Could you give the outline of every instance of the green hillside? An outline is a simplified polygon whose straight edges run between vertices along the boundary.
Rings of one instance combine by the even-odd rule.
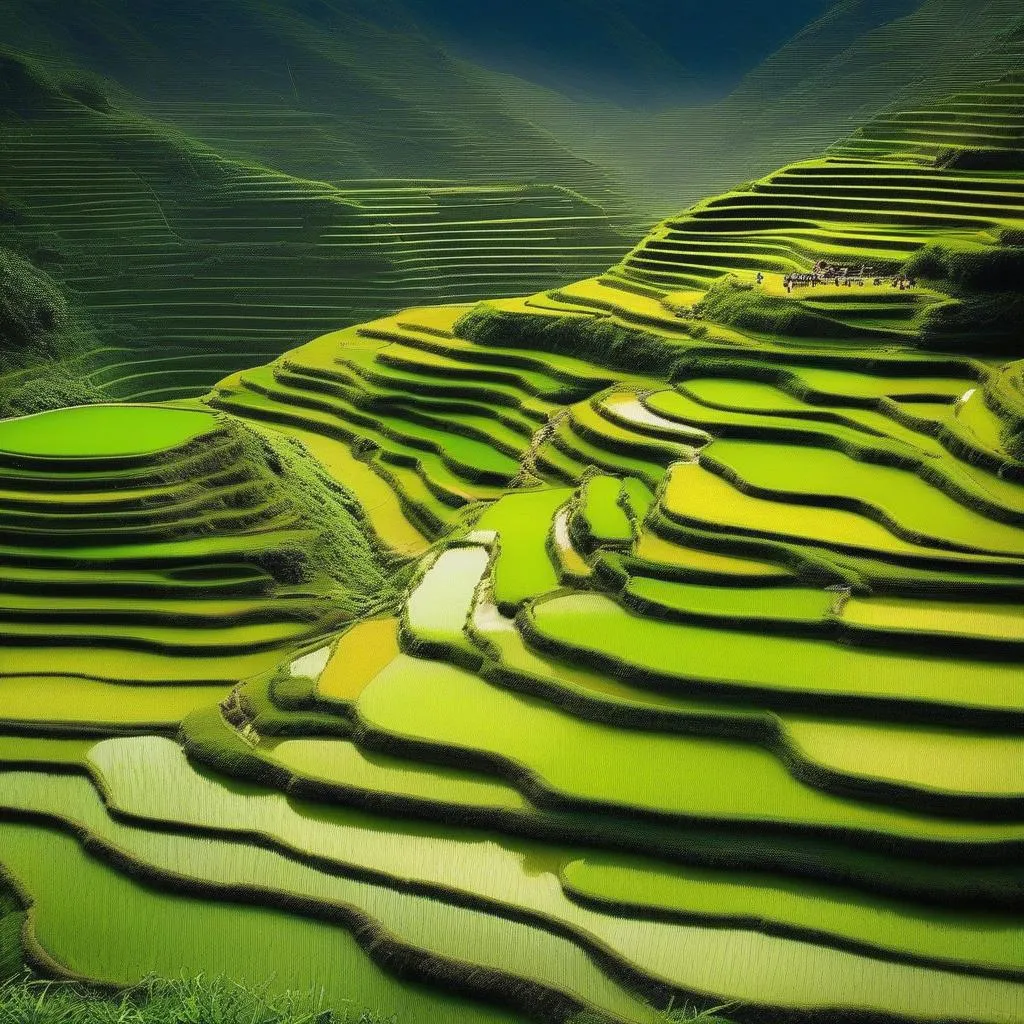
[[[1019,285],[1022,264],[1021,169],[1024,150],[1024,75],[1016,74],[914,109],[883,113],[820,159],[790,165],[734,191],[704,201],[655,229],[611,274],[599,279],[599,287],[631,289],[660,300],[687,322],[717,321],[767,334],[836,338],[858,343],[890,341],[918,347],[961,351],[981,357],[1020,352]],[[806,272],[822,257],[842,267],[872,267],[866,287],[787,291],[781,285],[786,274]],[[928,286],[897,291],[887,278],[907,272]],[[768,274],[765,287],[751,287],[757,272]]]
[[[71,9],[59,0],[11,0],[0,13],[0,36],[8,48],[29,54],[59,73],[102,76],[124,95],[196,133],[228,155],[255,158],[294,176],[332,182],[370,177],[490,180],[609,188],[608,178],[597,168],[571,156],[557,141],[507,109],[500,89],[477,80],[474,65],[454,58],[429,34],[430,20],[416,16],[398,0],[223,0],[217,6],[182,0],[172,5],[146,0],[127,5],[115,0],[87,0]]]
[[[55,353],[37,343],[19,345],[0,367],[0,387],[0,408],[16,412],[97,399],[166,400],[199,395],[228,371],[264,361],[321,332],[427,299],[470,301],[496,294],[513,295],[599,271],[629,247],[624,230],[633,217],[604,173],[564,151],[554,140],[502,111],[495,91],[474,86],[455,69],[435,88],[449,97],[441,108],[425,84],[424,55],[405,71],[405,99],[381,122],[396,83],[380,83],[337,115],[298,105],[257,84],[244,100],[212,90],[205,99],[169,94],[158,104],[80,66],[7,48],[0,55],[0,247],[21,270],[0,283],[26,303],[37,278],[49,280],[53,306],[75,322],[74,341]],[[339,54],[324,67],[344,69]],[[24,388],[41,372],[50,379]],[[302,80],[302,65],[289,72]],[[318,83],[329,92],[337,81]]]
[[[554,94],[510,83],[511,92],[533,116],[578,152],[617,173],[648,204],[666,214],[732,184],[762,176],[779,165],[816,156],[885,109],[909,110],[955,91],[967,90],[1024,68],[1024,21],[1016,0],[838,0],[755,69],[727,97],[700,105],[673,106],[651,112],[594,107],[589,111]]]
[[[606,273],[522,297],[415,307],[326,334],[261,365],[228,373],[200,401],[101,405],[0,422],[0,633],[0,859],[12,894],[0,907],[0,937],[38,971],[117,986],[183,971],[323,993],[328,1005],[365,1006],[400,1021],[654,1024],[669,1010],[726,1006],[735,1021],[1010,1023],[1024,1018],[1024,696],[1024,377],[1019,316],[1024,203],[1019,137],[1024,78],[1001,75],[979,87],[881,116],[832,150],[670,217]],[[823,259],[854,269],[835,284],[785,283]]]

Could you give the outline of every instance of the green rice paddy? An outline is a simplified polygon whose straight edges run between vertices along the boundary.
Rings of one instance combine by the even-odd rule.
[[[702,625],[670,622],[634,614],[602,594],[559,596],[534,607],[528,620],[539,641],[555,650],[607,667],[619,666],[621,675],[660,682],[684,692],[708,691],[725,695],[744,690],[783,705],[801,695],[812,695],[815,701],[846,698],[901,704],[928,703],[930,713],[939,714],[943,705],[953,708],[1004,711],[1015,716],[1020,713],[1019,666],[1011,660],[974,661],[963,655],[938,656],[933,652],[914,654],[872,646],[852,647],[798,636],[770,635],[755,630],[713,630]],[[962,685],[965,672],[970,672],[972,685],[968,691]]]
[[[58,410],[43,414],[0,421],[0,453],[46,457],[83,458],[121,457],[162,452],[185,444],[215,429],[216,421],[207,411],[151,406],[115,406],[97,405]]]
[[[1024,407],[997,314],[972,345],[942,318],[992,292],[920,270],[915,291],[874,284],[789,293],[781,278],[824,259],[874,263],[887,279],[930,246],[1014,259],[1024,219],[1022,174],[935,161],[930,131],[890,118],[821,158],[790,166],[666,221],[607,273],[527,298],[415,308],[333,333],[247,370],[232,359],[201,403],[81,407],[0,423],[0,859],[29,917],[15,952],[41,971],[128,986],[149,972],[221,974],[351,1001],[406,1022],[655,1022],[668,1007],[728,1005],[736,1021],[1007,1024],[1024,1019],[1024,761],[1024,469],[1019,442]],[[351,202],[385,210],[395,189],[366,189]],[[1011,78],[984,95],[1018,103],[1024,90]],[[134,356],[116,387],[136,396]],[[419,184],[401,199],[416,204],[440,186]],[[977,110],[954,101],[969,139]]]
[[[225,971],[253,985],[269,983],[274,990],[322,988],[336,1007],[374,1005],[386,1013],[426,1017],[455,1024],[464,1020],[505,1021],[515,1018],[406,986],[374,966],[346,931],[257,906],[197,898],[172,889],[163,891],[144,886],[88,857],[74,838],[59,830],[26,824],[4,824],[5,862],[33,903],[33,935],[61,967],[76,975],[131,984],[150,973],[179,974],[184,971],[197,975]],[[140,928],[153,934],[144,944],[137,941]],[[74,901],[64,897],[69,888],[80,894]]]

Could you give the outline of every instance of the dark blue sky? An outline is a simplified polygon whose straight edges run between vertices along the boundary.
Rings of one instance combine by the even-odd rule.
[[[451,48],[486,65],[562,89],[647,105],[658,104],[678,97],[722,93],[836,0],[561,0],[404,0],[403,6],[414,11],[422,27],[442,36]]]

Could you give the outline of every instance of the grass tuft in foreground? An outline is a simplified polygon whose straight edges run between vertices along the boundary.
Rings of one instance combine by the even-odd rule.
[[[395,1017],[384,1017],[370,1010],[351,1007],[325,1008],[323,994],[295,992],[271,994],[264,988],[254,989],[222,977],[170,979],[148,978],[124,992],[105,993],[77,983],[38,979],[25,974],[0,982],[0,1020],[7,1024],[400,1024]],[[665,1011],[664,1024],[731,1024],[717,1013],[725,1006],[702,1011],[688,1004]],[[605,1024],[607,1017],[583,1013],[568,1024]]]
[[[24,976],[0,983],[0,1019],[7,1024],[396,1024],[393,1018],[384,1018],[369,1010],[346,1007],[330,1009],[324,1008],[322,995],[290,992],[276,995],[222,978],[203,977],[175,980],[151,978],[126,991],[114,995],[100,993],[74,983],[39,980]]]

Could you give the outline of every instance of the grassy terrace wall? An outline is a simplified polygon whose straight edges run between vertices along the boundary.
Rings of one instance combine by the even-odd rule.
[[[101,407],[0,422],[0,622],[6,650],[0,676],[0,858],[13,898],[0,904],[0,930],[37,969],[114,986],[184,970],[271,981],[272,990],[321,988],[330,1007],[350,1000],[411,1022],[648,1024],[679,1008],[723,1006],[737,1022],[1009,1024],[1024,1017],[1024,696],[1024,476],[1020,366],[991,341],[1005,327],[944,347],[932,329],[937,312],[997,291],[963,266],[1012,261],[1024,205],[1022,172],[943,158],[941,167],[891,148],[799,165],[665,224],[613,272],[522,299],[418,308],[326,335],[265,365],[228,374],[199,403]],[[908,292],[886,285],[790,295],[779,277],[820,255],[942,265]]]

